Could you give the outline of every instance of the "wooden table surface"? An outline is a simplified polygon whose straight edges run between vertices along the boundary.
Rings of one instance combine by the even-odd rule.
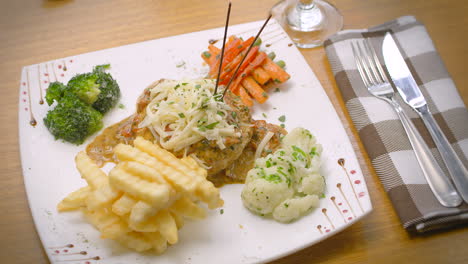
[[[73,55],[153,39],[223,26],[227,1],[215,0],[137,0],[100,0],[59,1],[33,0],[0,0],[0,71],[1,77],[0,122],[5,132],[0,139],[0,263],[49,263],[35,229],[26,198],[19,155],[17,114],[19,78],[22,66]],[[468,228],[464,227],[422,236],[410,235],[402,228],[390,202],[372,167],[347,113],[328,64],[324,50],[320,48],[301,51],[319,79],[345,126],[353,144],[367,181],[374,209],[371,214],[344,231],[318,244],[276,261],[277,263],[467,263]],[[468,77],[466,64],[468,60],[468,5],[465,1],[451,0],[330,0],[344,15],[344,29],[369,27],[408,14],[414,15],[425,24],[466,104],[468,103]],[[262,20],[276,0],[233,0],[231,24]]]

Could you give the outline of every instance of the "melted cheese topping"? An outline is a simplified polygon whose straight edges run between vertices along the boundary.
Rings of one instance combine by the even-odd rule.
[[[216,142],[217,146],[221,149],[225,149],[225,137],[240,137],[240,133],[235,130],[236,124],[231,124],[227,122],[225,117],[230,113],[231,107],[215,96],[213,96],[216,81],[211,79],[200,79],[198,80],[183,81],[167,80],[161,81],[158,85],[151,89],[151,100],[146,109],[146,118],[140,123],[139,127],[149,127],[151,131],[157,133],[157,137],[162,147],[169,150],[177,151],[186,149],[191,145],[204,139]],[[218,91],[219,96],[222,94]]]

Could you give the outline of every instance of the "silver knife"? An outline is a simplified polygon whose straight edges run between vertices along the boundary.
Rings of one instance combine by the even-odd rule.
[[[468,171],[463,164],[448,141],[430,112],[425,99],[421,92],[404,60],[402,55],[391,34],[387,33],[385,36],[382,47],[383,55],[387,69],[399,93],[405,102],[417,112],[428,129],[437,147],[453,181],[458,191],[466,203],[468,200]]]

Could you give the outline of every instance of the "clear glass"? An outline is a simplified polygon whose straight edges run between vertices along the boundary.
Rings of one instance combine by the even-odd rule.
[[[342,29],[343,25],[343,17],[335,7],[326,1],[320,0],[284,0],[275,5],[272,9],[273,16],[282,26],[296,45],[301,48],[311,48],[323,45],[323,42],[330,36]]]

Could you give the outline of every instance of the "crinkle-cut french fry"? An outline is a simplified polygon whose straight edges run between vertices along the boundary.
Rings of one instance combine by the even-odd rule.
[[[178,159],[171,153],[139,137],[135,142],[135,147],[119,144],[114,149],[114,153],[120,162],[111,170],[108,177],[83,151],[79,153],[76,158],[77,169],[89,185],[69,195],[58,206],[58,210],[69,210],[81,208],[89,222],[95,226],[101,233],[101,238],[110,238],[116,240],[127,247],[139,251],[144,251],[154,248],[156,252],[160,253],[164,252],[169,244],[174,244],[178,242],[178,230],[184,225],[184,216],[193,219],[201,219],[206,217],[205,207],[199,207],[196,201],[201,201],[207,204],[209,208],[214,208],[224,205],[219,192],[211,182],[206,179],[207,173],[193,158],[189,157]]]
[[[167,166],[162,162],[153,157],[146,153],[140,150],[127,145],[122,144],[118,144],[114,149],[114,153],[120,161],[135,161],[156,169],[160,172],[169,183],[178,191],[189,193],[194,193],[196,186],[197,182],[186,176],[182,173],[172,168]]]
[[[206,216],[206,212],[204,208],[200,207],[195,203],[190,200],[189,198],[184,196],[174,202],[170,208],[170,211],[183,216],[193,219],[204,219]]]
[[[129,232],[115,239],[117,240],[117,241],[128,248],[133,249],[139,252],[142,252],[150,249],[153,247],[152,242],[148,237],[138,232]]]
[[[160,210],[155,216],[158,229],[162,236],[167,240],[169,244],[174,244],[178,242],[178,231],[176,223],[174,219],[168,210]]]
[[[137,162],[131,161],[127,161],[129,162],[125,162],[122,166],[122,170],[123,169],[131,174],[136,175],[146,180],[162,184],[168,185],[167,181],[164,178],[157,170],[153,168]]]
[[[116,214],[120,216],[130,213],[132,209],[137,202],[137,200],[136,200],[129,195],[128,194],[124,194],[117,200],[113,203],[112,207],[112,211]]]
[[[138,222],[134,222],[131,218],[129,218],[128,223],[129,226],[132,230],[140,232],[154,232],[158,231],[158,226],[157,221],[159,221],[158,218],[157,214],[156,214],[147,218],[142,221]]]
[[[88,208],[88,210],[94,210],[98,209],[102,207],[105,207],[111,204],[116,200],[122,195],[122,192],[111,187],[108,182],[95,190],[90,192],[86,201],[86,204]]]
[[[157,206],[153,206],[143,201],[139,201],[132,207],[130,215],[130,221],[136,223],[138,223],[143,221],[153,215],[157,213],[157,211],[161,209],[161,207]]]
[[[85,179],[91,188],[96,189],[106,184],[108,178],[106,174],[90,159],[84,151],[80,151],[75,158],[76,166],[81,175],[81,177]]]
[[[180,159],[180,160],[186,164],[189,168],[196,171],[198,175],[200,175],[204,178],[206,179],[207,175],[207,170],[203,169],[192,157],[187,156]]]
[[[164,252],[167,248],[167,240],[159,233],[161,232],[147,232],[141,234],[146,237],[150,242],[156,253],[160,254]]]
[[[179,230],[183,227],[184,223],[184,220],[182,216],[174,212],[170,212],[171,215],[176,223],[176,225]]]
[[[142,137],[137,137],[134,142],[135,147],[162,162],[167,166],[180,172],[184,176],[189,178],[193,181],[196,180],[205,179],[206,177],[204,173],[200,174],[198,170],[191,170],[190,167],[175,156],[170,152],[147,140]]]
[[[85,216],[91,224],[93,224],[101,233],[101,238],[108,238],[115,239],[120,236],[130,231],[130,230],[125,222],[111,211],[110,208],[102,208],[95,211],[91,211],[84,209],[82,210]]]
[[[221,198],[220,195],[219,189],[218,189],[214,186],[212,182],[211,182],[207,180],[200,182],[197,186],[197,191],[196,189],[195,195],[202,201],[206,203],[210,209],[214,209],[223,206],[224,202]]]
[[[74,210],[78,209],[82,207],[86,206],[86,199],[89,194],[91,189],[89,186],[85,186],[71,193],[60,202],[57,206],[58,211],[60,212]]]
[[[110,184],[115,188],[123,191],[131,195],[136,198],[140,199],[152,205],[163,205],[167,203],[170,199],[171,193],[171,189],[166,185],[146,181],[126,172],[126,171],[121,168],[123,163],[120,163],[111,170],[109,174]]]

